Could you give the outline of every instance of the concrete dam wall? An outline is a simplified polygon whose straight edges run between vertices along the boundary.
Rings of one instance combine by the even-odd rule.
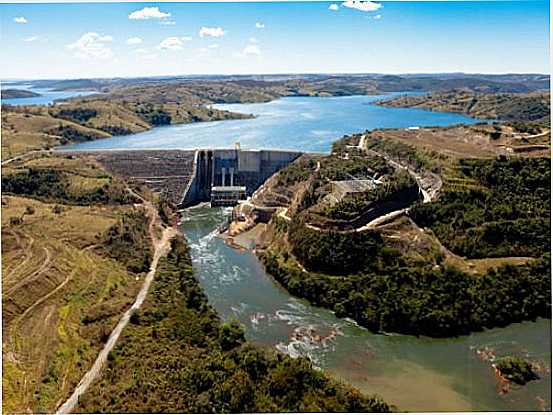
[[[275,150],[252,150],[230,149],[206,149],[196,151],[194,158],[192,179],[186,189],[180,202],[180,206],[184,207],[210,200],[212,188],[220,186],[235,187],[245,187],[246,194],[250,195],[273,174],[299,157],[302,153],[297,151]]]

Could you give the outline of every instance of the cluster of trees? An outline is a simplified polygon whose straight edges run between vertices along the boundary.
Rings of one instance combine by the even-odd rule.
[[[63,108],[53,115],[53,117],[66,119],[75,122],[79,124],[83,124],[87,122],[92,118],[97,117],[98,113],[96,109],[88,108]]]
[[[77,191],[72,188],[71,181],[74,178],[78,178],[69,173],[51,168],[34,168],[24,169],[11,173],[2,176],[2,192],[20,195],[31,196],[47,202],[57,202],[78,205],[103,204],[126,204],[135,202],[136,198],[126,191],[124,185],[119,181],[108,176],[108,182],[98,187]]]
[[[548,158],[518,158],[510,160],[469,160],[461,162],[460,173],[463,177],[476,180],[480,187],[461,188],[457,187],[443,193],[437,201],[415,207],[411,212],[413,219],[421,226],[431,228],[444,245],[457,254],[471,258],[477,258],[511,256],[528,256],[537,257],[550,250],[550,162]]]
[[[146,119],[152,126],[169,125],[171,122],[171,116],[166,112],[162,110],[157,110],[153,112],[146,115]]]
[[[80,142],[96,140],[96,139],[101,138],[98,134],[95,134],[87,131],[79,130],[71,126],[67,125],[60,125],[60,126],[49,131],[49,134],[61,137],[59,142],[63,145],[67,144],[71,142]]]
[[[133,316],[117,346],[108,357],[108,365],[102,378],[81,398],[79,410],[86,412],[135,413],[169,412],[190,413],[300,412],[386,412],[393,409],[377,397],[365,397],[355,390],[330,379],[322,372],[313,369],[307,359],[295,359],[253,346],[245,341],[242,329],[237,323],[221,323],[194,276],[187,248],[182,238],[173,239],[170,253],[167,258],[161,259],[156,276],[142,310]]]
[[[103,125],[99,127],[99,129],[108,133],[115,136],[116,135],[128,135],[133,134],[133,131],[128,128],[122,126],[108,125]]]
[[[137,105],[134,109],[137,115],[153,126],[167,125],[171,123],[171,116],[167,112],[160,108],[155,106],[150,103],[144,103]]]
[[[316,166],[316,161],[312,159],[307,159],[302,157],[280,170],[277,176],[278,184],[280,186],[292,186],[300,182],[307,180],[310,176],[314,170]]]
[[[288,239],[292,247],[292,252],[302,263],[308,269],[336,275],[351,274],[370,266],[383,243],[381,236],[376,232],[359,232],[347,234],[331,230],[322,232],[307,227],[296,216],[288,228]]]
[[[399,141],[392,140],[375,136],[372,133],[367,142],[367,148],[386,154],[394,159],[399,160],[409,165],[416,170],[423,169],[435,171],[439,168],[438,167],[429,154],[412,146]]]
[[[139,273],[148,271],[152,257],[152,253],[148,230],[148,218],[142,211],[131,211],[122,215],[117,222],[108,229],[102,239],[102,249],[110,256],[125,265],[130,272]]]
[[[538,134],[542,132],[546,128],[550,127],[550,119],[545,121],[536,121],[526,122],[516,121],[505,123],[514,128],[515,131],[522,133],[534,134]]]
[[[370,246],[373,250],[344,254],[342,246],[328,244],[322,254],[332,258],[332,265],[338,267],[331,270],[325,258],[321,257],[318,271],[324,271],[332,275],[318,273],[311,270],[307,273],[290,264],[286,252],[270,249],[261,256],[268,272],[294,295],[305,298],[313,304],[335,310],[337,317],[350,317],[374,332],[391,332],[438,337],[454,336],[539,317],[549,317],[551,312],[550,293],[550,256],[548,255],[526,266],[506,266],[491,270],[486,274],[477,278],[454,268],[410,265],[399,252],[391,248]],[[362,263],[355,272],[346,276],[341,268],[343,258]],[[295,250],[296,255],[305,251]]]
[[[531,363],[520,357],[508,356],[501,359],[496,363],[496,367],[504,378],[511,382],[523,385],[530,381],[539,379],[539,376],[534,371]]]

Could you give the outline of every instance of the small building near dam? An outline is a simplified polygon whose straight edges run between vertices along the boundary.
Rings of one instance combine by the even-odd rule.
[[[246,186],[213,186],[211,190],[211,206],[233,206],[237,204],[240,200],[245,200],[247,197],[246,190]]]

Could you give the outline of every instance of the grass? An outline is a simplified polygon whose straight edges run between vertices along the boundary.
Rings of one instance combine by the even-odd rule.
[[[101,248],[106,232],[124,216],[137,209],[129,204],[76,206],[59,199],[53,202],[13,194],[2,196],[2,266],[4,342],[3,347],[3,412],[53,412],[64,398],[71,392],[97,355],[112,328],[134,299],[142,282],[143,274],[129,272],[125,264],[114,259]],[[29,167],[58,169],[67,174],[63,177],[72,191],[84,193],[110,179],[109,175],[86,160],[74,160],[61,157],[50,157],[36,159],[8,168],[8,173]]]
[[[53,106],[15,106],[3,105],[2,110],[2,161],[32,151],[45,150],[59,145],[105,138],[115,135],[132,134],[148,130],[162,123],[166,124],[187,123],[249,117],[245,115],[207,108],[201,105],[196,101],[182,98],[169,102],[158,102],[157,90],[146,88],[141,95],[128,97],[119,97],[118,94],[76,99]],[[151,116],[160,113],[168,116],[163,122]]]

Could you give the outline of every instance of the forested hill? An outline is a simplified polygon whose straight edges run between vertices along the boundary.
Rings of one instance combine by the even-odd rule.
[[[446,92],[437,92],[419,96],[403,96],[388,100],[380,101],[380,105],[392,107],[402,107],[430,109],[435,111],[456,112],[487,119],[498,119],[504,121],[527,122],[537,122],[550,123],[550,92],[539,92],[518,94],[504,93],[497,94],[481,93],[465,90],[454,90]]]
[[[36,97],[40,96],[40,94],[30,91],[26,90],[14,89],[5,89],[1,90],[1,95],[2,99],[28,98],[32,97]]]

